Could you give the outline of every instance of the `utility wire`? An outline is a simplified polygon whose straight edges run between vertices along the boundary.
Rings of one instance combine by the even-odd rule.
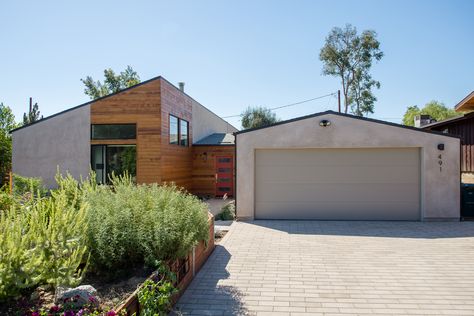
[[[268,109],[274,111],[275,110],[279,109],[293,106],[309,102],[327,97],[337,95],[337,91],[332,93],[321,96],[305,100],[289,104],[273,108]],[[221,117],[225,119],[226,118],[239,117],[242,115],[240,114],[236,115]]]

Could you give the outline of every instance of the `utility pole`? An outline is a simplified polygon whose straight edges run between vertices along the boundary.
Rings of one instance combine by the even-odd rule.
[[[341,112],[341,99],[340,90],[338,90],[338,110],[340,114]]]

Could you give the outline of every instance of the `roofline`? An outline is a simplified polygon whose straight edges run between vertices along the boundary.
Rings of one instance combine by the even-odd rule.
[[[454,109],[457,110],[459,110],[460,107],[464,105],[467,101],[473,98],[474,98],[474,91],[473,91],[470,93],[459,102],[455,105]]]
[[[446,119],[421,126],[420,128],[424,129],[425,128],[437,127],[441,126],[466,119],[470,118],[474,112],[470,112],[472,113],[462,114],[458,116]]]
[[[455,138],[461,138],[455,135],[442,133],[437,131],[425,130],[414,127],[375,119],[357,116],[349,114],[341,113],[330,110],[329,111],[321,112],[292,119],[278,122],[274,124],[262,127],[253,128],[233,133],[237,136],[237,135],[254,131],[273,127],[298,121],[330,114],[333,115],[345,117],[375,123],[406,129],[419,132],[426,133]]]
[[[191,99],[195,102],[199,104],[207,110],[220,118],[235,129],[239,130],[231,124],[219,116],[197,101],[192,97],[177,87],[172,83],[162,76],[160,75],[144,81],[132,86],[128,87],[116,92],[107,95],[81,104],[67,109],[51,115],[42,119],[20,127],[14,129],[9,131],[10,134],[14,132],[31,126],[63,114],[80,108],[94,103],[101,100],[114,96],[118,94],[132,89],[137,87],[151,82],[157,80],[162,79],[176,89]]]

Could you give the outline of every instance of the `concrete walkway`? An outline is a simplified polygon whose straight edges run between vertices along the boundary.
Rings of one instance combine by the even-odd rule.
[[[474,315],[474,222],[429,223],[401,222],[329,222],[307,221],[255,221],[235,223],[177,304],[177,312],[186,315],[402,315]]]

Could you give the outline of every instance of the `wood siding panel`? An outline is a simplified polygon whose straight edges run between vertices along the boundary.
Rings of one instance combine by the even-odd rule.
[[[450,134],[455,135],[461,137],[461,172],[474,172],[474,116],[460,121],[456,121],[451,123],[447,123],[443,125],[433,127],[431,130],[443,132],[447,131]]]
[[[161,80],[157,79],[115,95],[92,103],[91,108],[91,124],[108,124],[131,123],[137,124],[137,137],[136,141],[137,149],[137,183],[153,183],[162,181],[160,164],[161,152],[161,104],[160,100],[161,92]],[[117,141],[118,140],[110,141],[92,141],[93,144],[130,144],[131,140]]]
[[[162,138],[161,151],[162,155],[161,164],[162,182],[171,182],[191,192],[192,187],[192,106],[194,101],[189,97],[177,89],[166,81],[162,81],[161,88],[161,119]],[[180,145],[169,144],[169,114],[188,121],[189,125],[188,131],[189,137],[188,141],[189,143],[188,147],[178,146]]]
[[[215,164],[215,156],[232,156],[234,161],[234,168],[233,172],[234,178],[234,188],[235,186],[235,146],[193,146],[192,178],[193,186],[192,191],[194,194],[202,196],[214,196],[216,191],[215,186],[215,177],[216,173]]]

